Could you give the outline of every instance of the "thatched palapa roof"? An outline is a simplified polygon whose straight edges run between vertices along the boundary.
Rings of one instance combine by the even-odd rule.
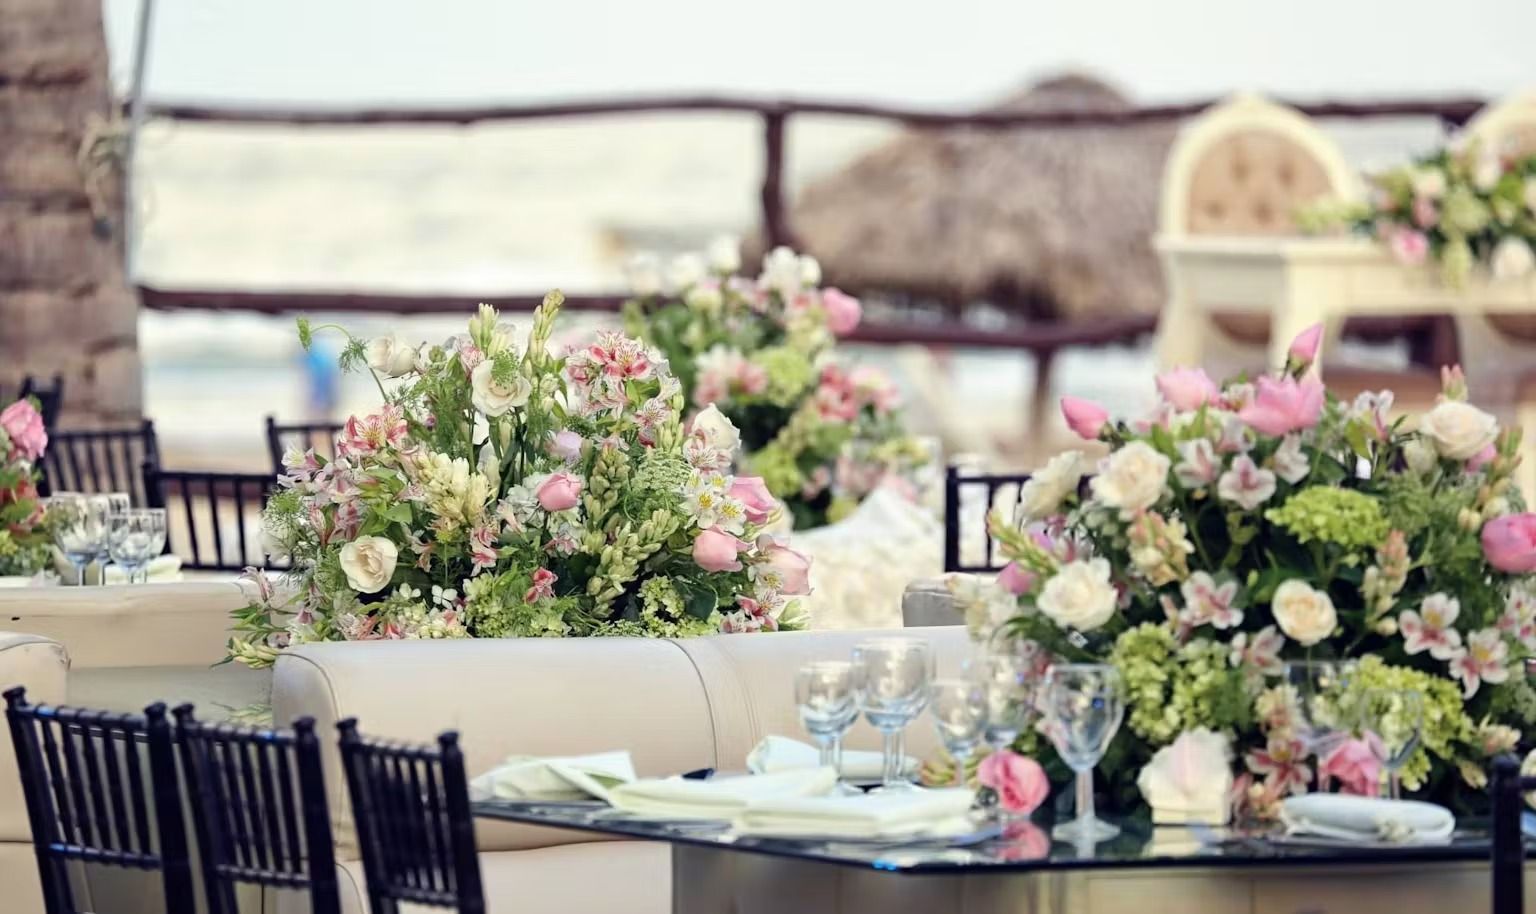
[[[1029,319],[1057,319],[1109,313],[1157,313],[1164,291],[1150,239],[1155,227],[1163,163],[1178,126],[1172,121],[1125,126],[1032,127],[1003,131],[975,129],[913,129],[843,169],[806,187],[792,208],[791,224],[802,248],[819,257],[829,281],[859,294],[888,294],[958,306],[984,300]],[[1046,80],[996,106],[1006,111],[1115,110],[1130,107],[1130,101],[1104,83],[1084,76],[1070,75]]]

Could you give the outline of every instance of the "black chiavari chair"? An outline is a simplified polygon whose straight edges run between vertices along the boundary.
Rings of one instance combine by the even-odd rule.
[[[49,430],[49,443],[42,460],[40,493],[47,495],[53,492],[70,491],[89,493],[127,492],[137,506],[146,506],[148,501],[139,469],[145,462],[159,463],[158,443],[153,420],[145,420],[136,426],[108,429],[78,430]]]
[[[1536,790],[1536,777],[1521,776],[1519,760],[1507,755],[1494,759],[1491,786],[1493,815],[1491,864],[1492,876],[1492,914],[1520,914],[1524,911],[1523,890],[1525,847],[1522,824],[1525,791]]]
[[[320,750],[312,717],[296,719],[290,732],[195,721],[191,704],[174,709],[183,776],[199,851],[200,864],[209,914],[238,914],[235,885],[245,883],[282,889],[309,890],[312,914],[338,914],[340,907],[331,822],[327,803]]]
[[[1023,485],[1029,478],[1029,474],[965,474],[959,467],[949,466],[946,470],[944,497],[945,523],[944,550],[944,572],[990,573],[1001,570],[1005,564],[997,555],[995,542],[987,531],[987,516],[994,506],[1001,508],[1010,519]],[[972,561],[964,547],[966,542],[965,531],[979,530],[985,544],[984,556],[979,563]]]
[[[176,773],[171,727],[163,704],[152,705],[141,715],[27,704],[23,687],[4,692],[46,907],[47,914],[75,914],[79,911],[69,882],[69,861],[161,872],[167,914],[193,914],[195,907],[192,873]]]
[[[283,462],[283,455],[290,446],[296,447],[301,451],[312,449],[318,454],[329,460],[335,458],[335,443],[344,426],[340,423],[279,423],[274,416],[268,415],[265,420],[267,445],[275,473],[280,474],[287,472]]]
[[[260,530],[261,511],[277,484],[276,475],[213,471],[188,471],[164,470],[149,462],[143,465],[143,485],[150,507],[167,509],[167,552],[182,557],[182,567],[189,570],[240,571],[248,567],[274,568],[263,551]]]
[[[436,746],[408,746],[361,738],[353,718],[339,723],[341,752],[373,914],[397,914],[401,902],[454,908],[462,914],[483,914],[486,909],[469,802],[464,760],[455,731],[439,735]]]

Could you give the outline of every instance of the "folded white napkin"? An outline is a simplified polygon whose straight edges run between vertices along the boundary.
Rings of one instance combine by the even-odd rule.
[[[1283,800],[1281,810],[1281,820],[1292,835],[1311,835],[1349,841],[1382,841],[1396,843],[1436,843],[1448,840],[1455,828],[1455,818],[1449,810],[1431,803],[1336,794],[1308,794]]]
[[[747,756],[747,769],[754,774],[764,774],[792,770],[818,767],[820,755],[817,747],[783,736],[769,735],[759,742]],[[856,781],[879,780],[883,772],[883,757],[881,753],[845,749],[842,753],[840,770],[843,778]],[[919,762],[911,756],[903,756],[904,773],[911,774],[917,770]]]
[[[678,778],[641,780],[616,786],[609,792],[608,801],[616,808],[639,815],[659,818],[731,820],[750,805],[769,800],[822,796],[829,792],[837,781],[835,772],[830,767],[792,770],[766,774],[696,780]]]
[[[820,836],[865,839],[960,835],[972,830],[974,826],[968,815],[974,800],[974,793],[967,789],[880,791],[862,795],[760,800],[746,807],[733,822],[737,833],[764,836]]]
[[[147,581],[155,583],[169,583],[182,580],[181,568],[182,560],[178,555],[159,555],[147,564]],[[87,572],[87,581],[95,577],[98,582],[110,585],[124,584],[128,581],[125,569],[113,564],[103,567],[94,564]]]
[[[470,785],[480,795],[501,799],[562,801],[594,798],[608,802],[612,788],[637,780],[630,755],[626,750],[572,757],[545,757],[511,756],[500,766],[474,779]]]

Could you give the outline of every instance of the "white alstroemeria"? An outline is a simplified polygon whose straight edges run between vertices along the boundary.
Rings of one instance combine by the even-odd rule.
[[[1238,505],[1245,510],[1252,511],[1272,497],[1276,489],[1276,476],[1273,472],[1260,468],[1247,454],[1236,457],[1229,469],[1220,478],[1217,489],[1220,498]]]
[[[1167,479],[1171,464],[1170,459],[1143,441],[1133,441],[1114,452],[1101,463],[1100,472],[1090,483],[1095,499],[1103,505],[1118,509],[1125,517],[1150,507],[1158,501],[1167,489]]]
[[[710,269],[721,275],[729,275],[734,273],[741,267],[740,240],[735,235],[722,234],[711,240],[706,250],[706,257]]]
[[[1462,647],[1461,635],[1454,625],[1460,613],[1460,601],[1441,591],[1425,597],[1417,611],[1407,610],[1398,616],[1398,627],[1404,638],[1404,649],[1410,656],[1427,650],[1437,660],[1450,661]]]
[[[1286,436],[1273,455],[1274,470],[1280,479],[1292,484],[1298,483],[1309,474],[1311,467],[1310,462],[1302,447],[1300,436],[1293,433]]]
[[[1461,680],[1465,699],[1473,697],[1484,682],[1497,685],[1508,680],[1509,671],[1506,665],[1509,648],[1496,628],[1486,628],[1473,633],[1466,638],[1466,647],[1457,651],[1450,661],[1451,677]]]
[[[1215,447],[1209,439],[1200,438],[1182,442],[1177,446],[1181,459],[1173,468],[1174,473],[1181,485],[1190,490],[1203,488],[1216,481],[1220,474],[1222,466],[1221,460],[1217,455]]]
[[[1075,492],[1088,469],[1086,457],[1080,450],[1068,450],[1051,458],[1044,467],[1033,474],[1020,490],[1019,501],[1015,515],[1015,523],[1020,525],[1046,519],[1058,513],[1064,500]]]
[[[1208,572],[1196,571],[1181,586],[1181,592],[1186,604],[1181,619],[1192,625],[1209,624],[1218,629],[1234,628],[1242,623],[1243,611],[1233,606],[1239,589],[1236,580],[1228,580],[1218,583]]]
[[[728,495],[732,479],[720,473],[694,471],[684,488],[685,509],[697,528],[706,529],[717,525],[733,533],[741,533],[744,525],[745,513],[744,505]]]

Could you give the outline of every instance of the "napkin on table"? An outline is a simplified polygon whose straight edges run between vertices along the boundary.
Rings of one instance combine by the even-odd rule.
[[[168,583],[180,581],[184,578],[181,573],[182,559],[172,553],[155,557],[147,565],[147,581],[151,583]],[[95,570],[94,576],[88,568],[88,580],[95,576],[101,584],[115,585],[127,583],[127,575],[124,569],[114,564],[103,567],[98,564],[92,566]]]
[[[587,755],[567,757],[512,756],[496,768],[474,779],[470,785],[478,792],[498,799],[566,801],[593,798],[609,802],[612,788],[637,780],[630,754],[625,750]]]
[[[609,792],[608,800],[614,807],[637,815],[660,818],[693,819],[732,819],[748,807],[765,801],[820,796],[831,791],[837,781],[836,773],[829,767],[791,770],[775,773],[693,780],[678,777],[635,781],[617,786]]]
[[[825,836],[835,838],[877,839],[922,836],[951,836],[968,833],[975,827],[968,815],[974,800],[974,793],[968,789],[882,791],[860,795],[762,800],[749,805],[734,820],[737,833],[764,836]]]
[[[1418,801],[1398,800],[1337,794],[1308,794],[1288,798],[1281,803],[1281,820],[1291,835],[1310,835],[1348,841],[1382,841],[1394,843],[1439,843],[1449,839],[1455,828],[1455,819],[1450,811],[1438,805]]]
[[[819,767],[820,754],[817,747],[784,736],[770,735],[763,738],[747,756],[747,769],[754,774],[765,774],[791,770]],[[883,772],[883,755],[878,752],[850,750],[844,749],[841,760],[841,776],[847,780],[879,780]],[[918,770],[918,761],[910,756],[903,756],[903,772],[910,774]]]

